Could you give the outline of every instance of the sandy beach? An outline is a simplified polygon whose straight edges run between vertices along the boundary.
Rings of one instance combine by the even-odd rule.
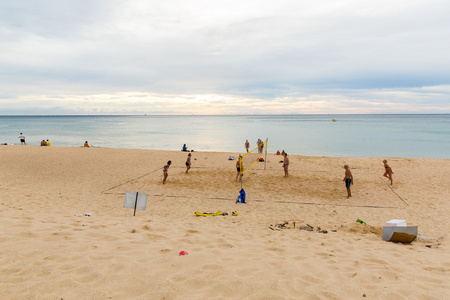
[[[315,157],[295,155],[290,157],[290,178],[284,178],[280,155],[268,154],[266,164],[259,162],[243,176],[243,185],[247,195],[247,204],[235,204],[241,185],[235,182],[236,162],[227,160],[230,155],[237,157],[238,153],[192,152],[192,169],[185,175],[186,152],[69,147],[0,146],[0,203],[0,299],[359,299],[450,299],[450,252],[448,243],[450,223],[450,160],[436,159],[386,158],[394,172],[392,188],[383,176],[383,158],[349,158]],[[386,242],[381,239],[382,226],[390,219],[402,219],[419,228],[419,233],[440,240],[421,238],[410,244]],[[134,213],[132,209],[122,208],[126,190],[148,194],[147,210]],[[343,181],[345,164],[349,164],[354,177],[353,198],[347,199]],[[296,229],[274,230],[269,226],[296,219]],[[162,185],[162,167],[168,160],[172,160],[167,183]],[[193,212],[215,212],[220,210],[228,216],[196,217]],[[307,224],[314,226],[314,231],[298,230]],[[258,154],[250,154],[245,162],[246,166]],[[432,243],[441,243],[436,247],[425,247]],[[366,225],[355,222],[358,218],[365,221]],[[179,255],[179,251],[186,251],[188,255]]]

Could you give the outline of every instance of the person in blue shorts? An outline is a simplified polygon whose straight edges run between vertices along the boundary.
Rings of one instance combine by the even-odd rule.
[[[346,165],[348,164],[344,165],[345,172],[345,176],[343,180],[345,183],[345,184],[347,191],[347,199],[351,197],[351,190],[350,188],[352,184],[353,186],[353,177],[350,169],[348,165]]]
[[[288,169],[289,165],[289,161],[288,154],[285,152],[284,154],[283,167],[285,175],[284,177],[287,178],[289,176]],[[284,150],[283,151],[284,153]]]

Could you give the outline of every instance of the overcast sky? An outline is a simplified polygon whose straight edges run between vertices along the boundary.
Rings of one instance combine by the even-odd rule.
[[[222,0],[126,0],[122,1],[68,0],[0,0],[0,114],[242,114],[333,113],[450,113],[450,0],[401,1],[351,0],[269,0],[246,1]]]

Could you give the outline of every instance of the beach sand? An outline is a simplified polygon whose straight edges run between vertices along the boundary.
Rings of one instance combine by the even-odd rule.
[[[235,204],[241,185],[235,182],[236,162],[227,160],[230,155],[237,157],[238,153],[193,152],[191,173],[184,174],[187,152],[89,148],[20,146],[0,146],[0,299],[307,299],[450,299],[450,261],[449,240],[450,218],[449,160],[430,159],[386,158],[394,172],[392,190],[383,176],[383,158],[344,158],[291,156],[290,178],[284,178],[280,156],[268,154],[266,164],[259,162],[243,176],[243,185],[247,195],[247,204]],[[382,226],[390,219],[405,219],[409,225],[417,225],[420,233],[440,240],[420,238],[411,244],[386,242],[381,239]],[[134,213],[132,209],[122,208],[126,190],[149,194],[147,210]],[[324,233],[294,229],[272,230],[268,227],[288,220],[297,220],[296,227],[309,225],[329,231]],[[346,199],[343,164],[349,164],[355,180],[352,190],[353,198]],[[172,160],[167,183],[162,185],[162,167],[168,160]],[[229,216],[195,217],[194,212],[216,212],[227,212]],[[424,245],[438,242],[441,246],[429,248]],[[245,161],[246,167],[255,154],[250,154]],[[358,218],[366,221],[366,225],[355,222]],[[187,251],[188,255],[180,256],[179,251]],[[239,216],[230,216],[235,209]],[[76,215],[90,213],[90,217]]]

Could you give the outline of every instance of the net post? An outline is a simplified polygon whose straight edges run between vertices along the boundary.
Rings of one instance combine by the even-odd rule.
[[[268,143],[268,138],[266,138],[265,154],[265,159],[264,163],[265,161],[264,170],[266,170],[267,155]]]
[[[240,154],[239,156],[239,160],[240,172],[240,176],[241,190],[243,187],[243,158]]]

